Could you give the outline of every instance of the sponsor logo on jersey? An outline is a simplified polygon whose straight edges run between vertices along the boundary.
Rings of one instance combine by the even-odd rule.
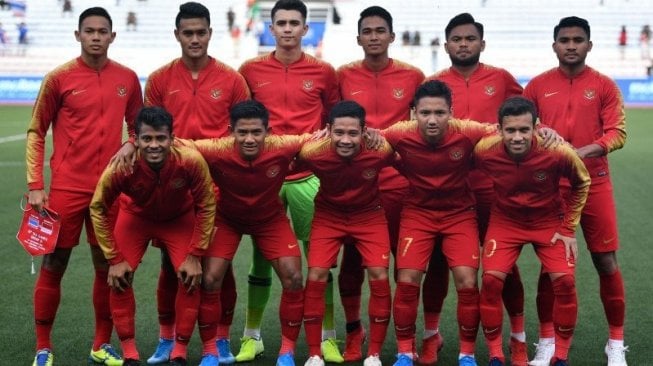
[[[369,180],[373,179],[376,175],[376,170],[372,168],[368,168],[368,169],[363,170],[361,174],[364,179]]]
[[[185,180],[182,178],[176,178],[178,179],[174,179],[170,184],[170,186],[174,189],[178,189],[184,187],[186,184]]]
[[[280,172],[280,166],[276,164],[269,167],[266,172],[266,176],[270,178],[273,178],[277,176]]]
[[[305,90],[309,91],[313,89],[314,84],[313,80],[303,80],[302,83]]]
[[[456,161],[461,160],[464,156],[464,149],[460,147],[455,147],[449,150],[449,156],[451,160]]]
[[[210,92],[211,97],[216,100],[220,98],[222,94],[222,90],[220,89],[212,89]]]
[[[545,181],[546,180],[548,176],[546,172],[547,171],[539,170],[533,173],[533,177],[536,181],[541,182]]]

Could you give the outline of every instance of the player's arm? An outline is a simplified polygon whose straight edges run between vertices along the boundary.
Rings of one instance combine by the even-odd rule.
[[[132,274],[133,270],[116,247],[115,238],[113,234],[113,227],[109,218],[109,213],[110,209],[122,191],[120,182],[126,177],[118,174],[108,166],[103,173],[98,183],[89,207],[90,215],[93,226],[98,243],[105,257],[109,263],[109,268],[107,281],[110,287],[115,290],[122,291],[131,285]]]
[[[125,120],[127,128],[128,139],[121,147],[115,155],[111,158],[110,163],[115,166],[120,167],[119,172],[124,173],[128,171],[131,172],[136,156],[136,147],[135,143],[136,139],[135,128],[136,118],[138,113],[143,106],[142,92],[138,78],[134,75],[130,89],[131,92],[125,113]]]
[[[144,98],[144,105],[149,107],[150,106],[163,106],[163,94],[162,87],[161,83],[162,75],[161,71],[156,71],[148,77],[145,85]]]
[[[330,64],[325,64],[325,70],[326,75],[325,80],[325,86],[321,96],[323,105],[322,126],[325,126],[328,122],[328,115],[334,105],[340,101],[340,93],[338,79],[336,73],[334,69]]]
[[[28,198],[28,202],[35,210],[40,211],[48,204],[48,198],[45,192],[45,183],[43,174],[43,170],[45,150],[45,139],[51,123],[55,118],[60,106],[59,83],[58,79],[49,74],[43,80],[36,102],[34,106],[31,120],[28,127],[26,140],[26,170],[27,182],[29,193]]]
[[[241,74],[236,72],[235,74],[234,81],[232,88],[232,100],[231,107],[240,102],[251,99],[251,94],[249,88],[245,79]]]
[[[504,82],[506,86],[505,94],[505,98],[515,96],[522,95],[524,90],[523,88],[515,78],[512,74],[505,70],[504,75]]]
[[[538,134],[538,136],[542,138],[541,142],[543,147],[547,148],[549,147],[553,147],[564,142],[564,138],[557,133],[554,129],[547,126],[539,122],[539,118],[536,124],[535,129]]]
[[[616,84],[610,80],[603,85],[603,95],[600,116],[603,131],[603,135],[591,144],[578,148],[577,152],[582,158],[603,156],[624,146],[626,139],[625,114],[622,95]]]
[[[198,152],[191,150],[185,149],[181,151],[184,156],[183,164],[186,165],[188,174],[190,179],[190,189],[194,204],[194,211],[196,216],[194,228],[189,247],[190,251],[189,254],[198,257],[203,256],[205,251],[208,247],[213,231],[215,215],[216,205],[212,179],[209,172],[209,168],[206,162]]]
[[[557,148],[555,152],[562,155],[560,161],[562,174],[569,180],[571,187],[571,191],[569,195],[565,197],[563,222],[551,242],[560,239],[565,243],[567,256],[568,260],[570,254],[577,258],[577,248],[574,234],[581,217],[581,213],[587,199],[591,182],[590,175],[580,157],[574,151],[570,145],[565,144]],[[568,239],[573,237],[573,242]]]

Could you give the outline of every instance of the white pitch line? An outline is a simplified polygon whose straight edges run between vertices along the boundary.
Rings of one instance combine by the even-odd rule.
[[[0,143],[3,143],[17,141],[26,139],[26,134],[21,134],[19,135],[14,135],[10,136],[0,137]]]

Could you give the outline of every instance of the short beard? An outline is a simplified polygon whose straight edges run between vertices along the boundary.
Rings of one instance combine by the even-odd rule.
[[[462,67],[466,67],[475,65],[479,63],[480,57],[480,53],[472,57],[465,59],[459,59],[454,56],[450,55],[450,59],[452,63],[453,66]]]

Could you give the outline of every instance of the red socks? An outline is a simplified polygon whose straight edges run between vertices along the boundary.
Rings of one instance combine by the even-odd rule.
[[[157,306],[160,328],[160,337],[167,339],[173,339],[175,334],[174,326],[175,324],[175,300],[177,292],[177,286],[178,280],[175,271],[170,271],[162,267],[159,274],[157,289]]]
[[[552,282],[553,290],[555,298],[553,313],[553,319],[555,331],[555,344],[556,344],[554,357],[561,359],[567,359],[570,346],[577,318],[577,299],[575,285],[575,280],[573,275],[563,275]]]
[[[615,340],[624,340],[625,300],[625,295],[624,284],[621,272],[618,270],[610,275],[600,275],[600,295],[609,326],[609,338]]]
[[[368,355],[380,354],[382,346],[386,336],[391,313],[391,291],[389,281],[387,278],[384,280],[373,280],[369,281],[370,287],[370,297],[368,306],[368,310],[370,331],[370,341],[368,349]]]
[[[110,343],[111,336],[113,329],[113,322],[111,317],[110,304],[110,288],[107,281],[108,270],[97,270],[96,268],[93,289],[93,302],[95,314],[95,332],[93,344],[93,350],[98,350],[102,344]]]
[[[309,350],[309,356],[321,355],[321,348],[320,350],[321,341],[322,323],[325,311],[325,304],[324,299],[327,282],[307,280],[304,292],[304,327],[306,336],[306,340]]]
[[[34,294],[34,316],[36,328],[36,350],[45,348],[52,349],[50,336],[53,324],[60,301],[61,295],[61,280],[63,276],[63,272],[54,272],[41,267],[38,279],[35,285]]]
[[[503,320],[502,295],[504,283],[501,279],[491,274],[484,273],[482,276],[482,284],[480,298],[480,313],[483,331],[490,354],[490,358],[495,357],[503,358],[504,356],[502,349],[502,324]]]
[[[393,314],[395,326],[395,330],[398,346],[398,353],[413,354],[412,346],[415,336],[416,321],[419,298],[420,286],[409,282],[397,282],[394,298]]]
[[[474,354],[476,337],[478,332],[478,328],[480,320],[480,311],[479,307],[480,300],[480,296],[478,288],[465,288],[457,291],[458,296],[457,315],[459,326],[460,348],[460,352],[466,354]]]

